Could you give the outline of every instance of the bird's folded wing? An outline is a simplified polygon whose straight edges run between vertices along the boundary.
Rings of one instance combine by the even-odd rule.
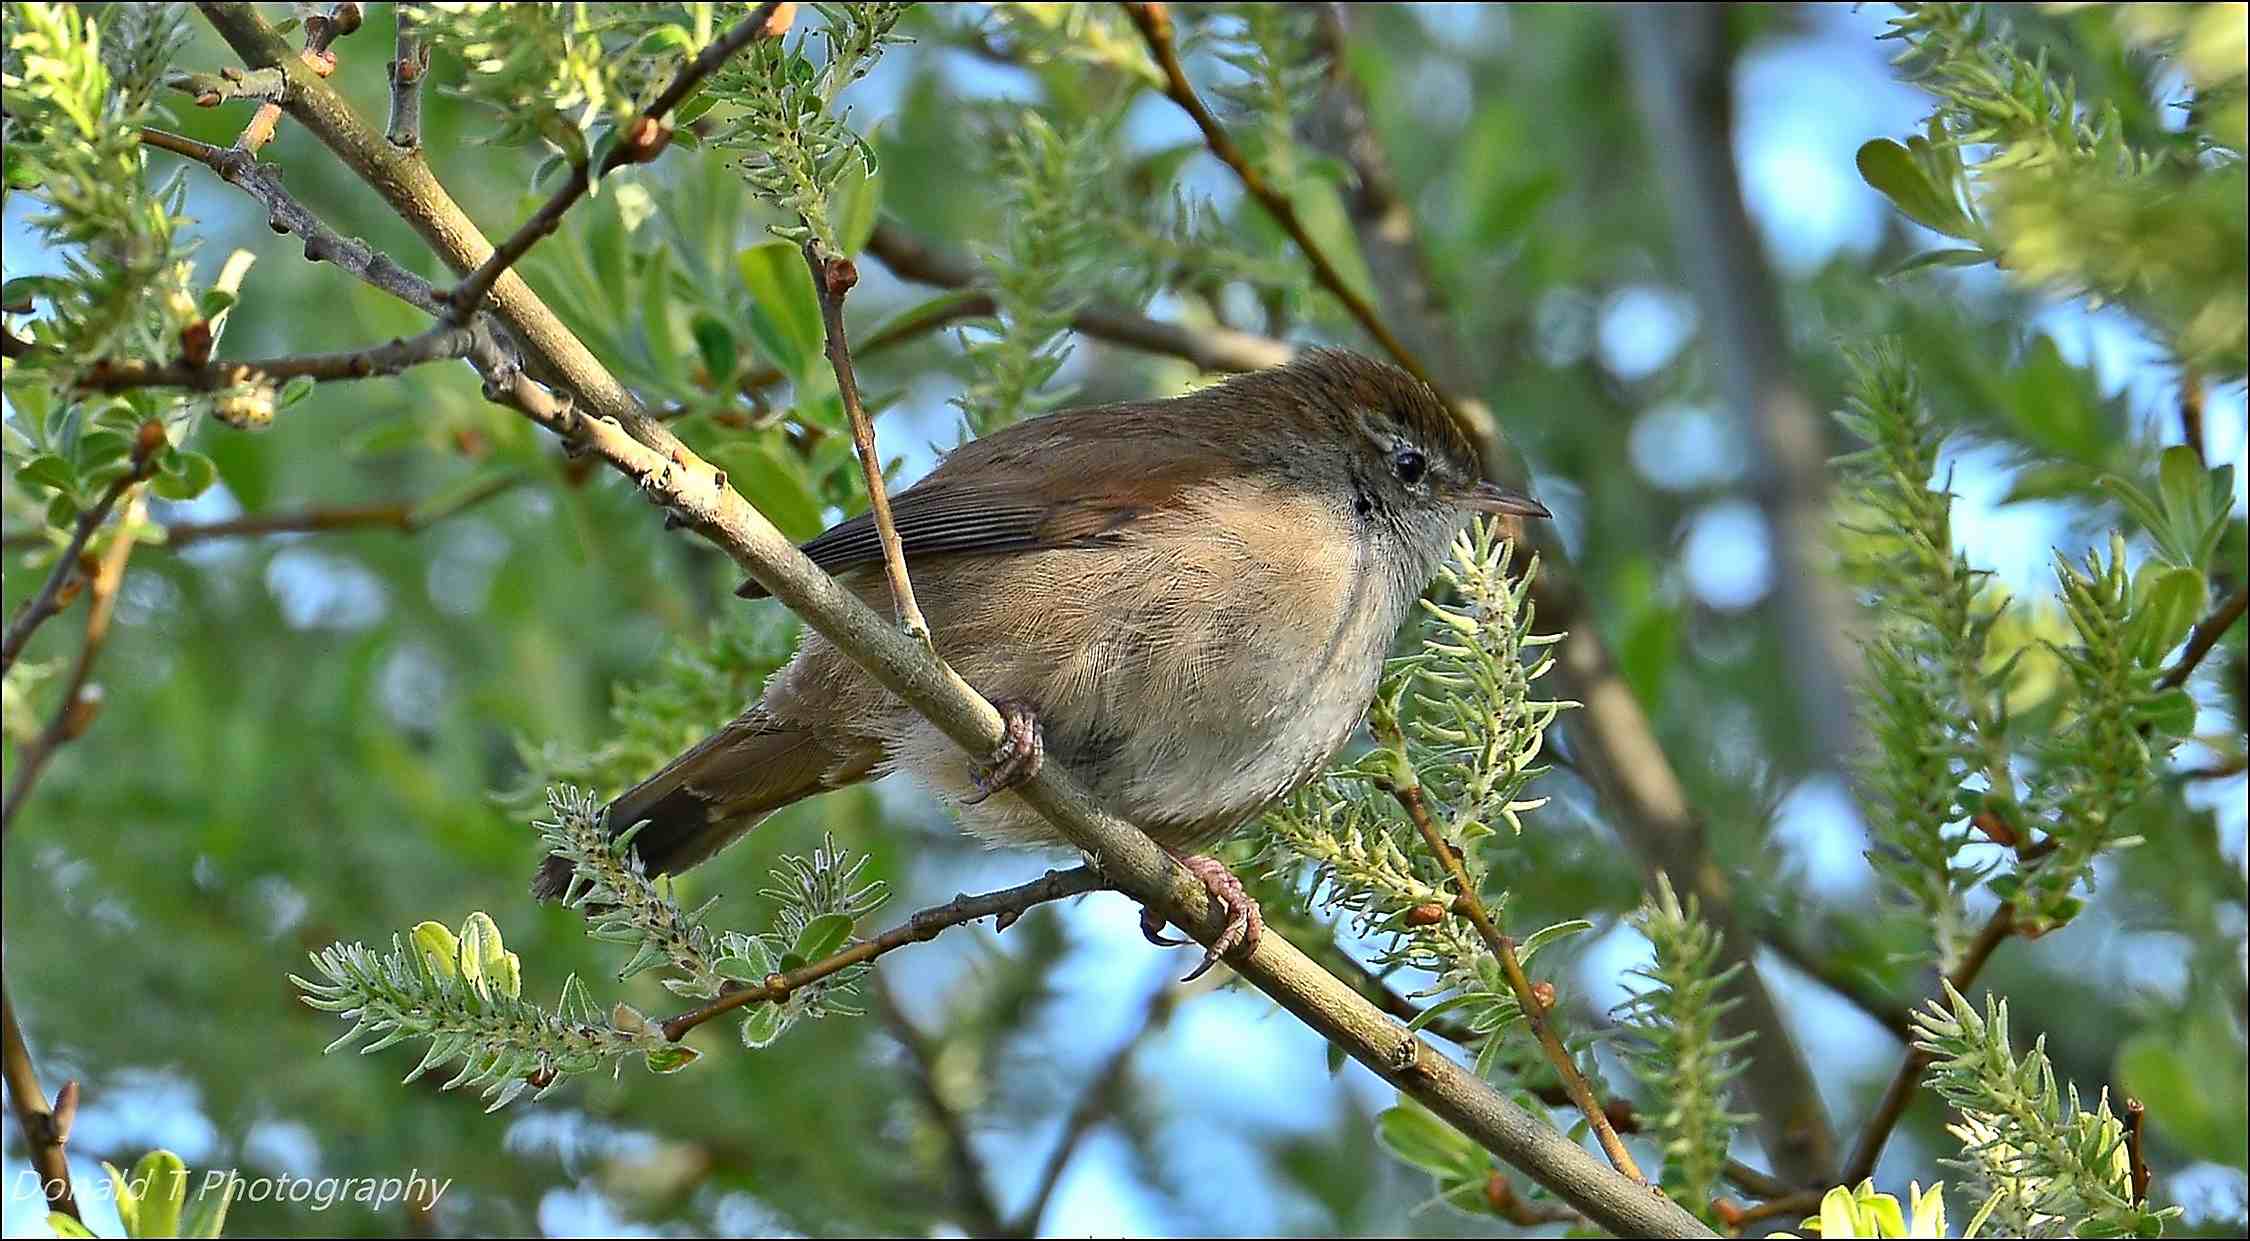
[[[1042,445],[972,442],[956,452],[925,480],[891,498],[893,522],[908,560],[935,555],[996,554],[1069,546],[1120,536],[1138,519],[1176,503],[1185,489],[1216,472],[1216,462],[1190,445],[1164,446],[1140,437],[1130,441],[1081,429],[1080,435]],[[881,543],[871,512],[835,524],[800,548],[820,567],[834,576],[882,559]],[[736,591],[743,598],[764,598],[768,592],[751,580]]]

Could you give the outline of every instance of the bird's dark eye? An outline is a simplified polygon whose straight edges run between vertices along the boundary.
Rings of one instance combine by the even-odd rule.
[[[1423,477],[1427,468],[1426,460],[1422,453],[1410,447],[1399,447],[1394,454],[1394,468],[1399,478],[1408,485],[1417,484]]]

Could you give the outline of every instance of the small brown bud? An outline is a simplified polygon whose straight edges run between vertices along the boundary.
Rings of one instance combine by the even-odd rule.
[[[1542,1013],[1552,1010],[1556,1001],[1556,990],[1551,982],[1541,981],[1532,984],[1530,989],[1533,1001]]]
[[[1731,1231],[1739,1227],[1745,1221],[1745,1213],[1741,1206],[1729,1198],[1722,1197],[1713,1200],[1710,1206],[1712,1215],[1725,1227]]]
[[[218,93],[206,91],[196,95],[194,101],[198,107],[207,108],[218,106],[223,100]]]
[[[2013,848],[2020,844],[2021,838],[2011,825],[1989,810],[1982,810],[1972,817],[1971,824],[1994,842],[2005,847]]]
[[[551,1068],[543,1067],[526,1076],[526,1080],[531,1086],[537,1089],[544,1089],[553,1083],[556,1078],[556,1072]]]
[[[305,56],[318,76],[325,77],[332,75],[337,64],[337,55],[332,51],[324,50],[308,51]]]
[[[105,697],[100,685],[89,685],[84,687],[73,701],[62,722],[62,737],[67,740],[74,740],[83,735],[99,715]]]
[[[52,1144],[60,1146],[69,1140],[80,1099],[80,1089],[78,1080],[74,1078],[64,1082],[56,1095],[50,1119],[50,1129]]]
[[[134,450],[135,458],[146,460],[168,445],[168,435],[164,425],[160,420],[152,419],[141,424],[137,431]]]
[[[1446,915],[1446,907],[1439,902],[1431,901],[1418,904],[1406,911],[1403,920],[1406,925],[1412,927],[1424,927],[1434,925],[1442,921]]]
[[[207,319],[198,318],[185,325],[181,332],[181,358],[188,366],[201,367],[209,361],[214,343],[212,326]]]
[[[666,148],[672,133],[671,128],[650,117],[642,116],[634,120],[625,137],[622,150],[623,157],[629,162],[644,163],[654,159]]]
[[[830,297],[840,297],[856,286],[859,277],[856,265],[849,257],[837,255],[824,258],[822,264],[822,278]]]
[[[1511,1183],[1499,1170],[1494,1169],[1489,1175],[1484,1188],[1484,1196],[1487,1204],[1495,1214],[1507,1217],[1516,1206],[1515,1193]]]

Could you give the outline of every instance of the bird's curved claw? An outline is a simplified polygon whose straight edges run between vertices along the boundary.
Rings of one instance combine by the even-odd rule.
[[[992,704],[1002,717],[1005,727],[1004,739],[991,756],[991,770],[976,777],[978,792],[960,803],[965,806],[979,805],[997,793],[1018,786],[1034,777],[1042,767],[1044,758],[1043,730],[1035,710],[1027,703],[1013,699],[995,699]]]

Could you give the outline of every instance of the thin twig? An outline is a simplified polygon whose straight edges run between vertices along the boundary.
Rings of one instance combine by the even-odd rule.
[[[418,151],[421,145],[422,85],[427,75],[430,59],[430,45],[415,33],[412,11],[406,5],[394,5],[395,27],[394,59],[388,65],[390,86],[390,111],[385,137],[392,145],[404,151]]]
[[[2136,1097],[2127,1097],[2125,1101],[2125,1127],[2132,1202],[2137,1206],[2146,1206],[2151,1174],[2145,1151],[2146,1129],[2146,1106]]]
[[[336,57],[329,49],[335,40],[356,31],[363,22],[362,8],[358,3],[338,3],[325,14],[314,14],[306,19],[303,58],[314,73],[324,78],[334,71]],[[238,137],[233,149],[253,156],[275,136],[287,96],[287,79],[284,71],[281,90],[265,98]]]
[[[155,387],[216,391],[248,383],[307,377],[320,381],[354,380],[395,375],[429,363],[463,359],[471,352],[473,330],[449,322],[441,323],[412,338],[395,338],[383,344],[354,350],[237,361],[212,361],[197,366],[181,360],[169,363],[99,360],[76,380],[76,387],[88,391],[118,391]]]
[[[1005,1226],[991,1190],[991,1179],[973,1145],[966,1118],[943,1094],[938,1084],[937,1054],[928,1037],[900,1010],[886,983],[879,977],[872,981],[871,991],[879,1017],[908,1054],[915,1091],[943,1136],[947,1157],[953,1168],[953,1195],[967,1218],[959,1222],[969,1235],[983,1237],[1017,1235]]]
[[[942,905],[923,910],[872,939],[858,941],[831,956],[784,973],[771,974],[759,983],[736,987],[704,1005],[666,1020],[661,1027],[666,1038],[676,1043],[695,1028],[726,1013],[756,1002],[782,1002],[797,990],[912,943],[927,942],[949,928],[990,916],[996,918],[996,929],[1004,930],[1027,910],[1037,905],[1105,888],[1102,878],[1087,866],[1050,872],[1028,883],[981,895],[962,895]]]
[[[1449,876],[1456,890],[1454,910],[1466,916],[1500,964],[1522,1012],[1571,1101],[1584,1116],[1613,1167],[1639,1183],[1647,1182],[1556,1030],[1552,1018],[1552,989],[1543,996],[1532,984],[1522,966],[1512,938],[1500,932],[1492,920],[1458,853],[1452,848],[1430,814],[1422,785],[1395,725],[1376,722],[1377,737],[1391,748],[1393,773],[1389,788]]]
[[[671,131],[663,119],[690,96],[712,72],[754,41],[777,37],[788,30],[795,5],[768,1],[690,60],[648,107],[620,129],[598,165],[577,162],[565,183],[447,295],[456,312],[464,315],[481,309],[485,298],[500,277],[540,240],[558,229],[565,214],[603,177],[628,163],[645,163],[658,157],[669,143]]]
[[[440,292],[427,281],[358,239],[345,239],[297,201],[285,188],[275,165],[256,162],[238,151],[206,144],[168,131],[145,127],[139,131],[140,142],[206,165],[223,180],[257,200],[266,210],[268,227],[277,233],[298,235],[307,261],[333,263],[364,282],[426,313],[443,314],[447,309]]]
[[[901,541],[894,525],[873,425],[860,396],[842,314],[845,298],[858,281],[857,266],[846,256],[823,253],[818,239],[808,237],[801,248],[818,295],[824,327],[825,351],[833,370],[863,475],[882,552],[884,568],[898,622],[907,633],[926,645],[933,641],[929,626],[916,602]]]
[[[1932,1061],[1931,1054],[1911,1042],[1835,1182],[1853,1186],[1871,1176],[1889,1137],[1911,1100],[1922,1073]],[[2016,932],[2014,904],[2004,902],[1987,921],[1947,979],[1952,990],[1965,993],[1997,948]]]
[[[2238,590],[2192,630],[2180,658],[2156,683],[2156,690],[2166,690],[2182,686],[2225,634],[2250,608],[2250,586]]]
[[[49,1208],[75,1220],[81,1218],[73,1193],[66,1149],[79,1092],[75,1080],[65,1083],[51,1106],[42,1088],[5,982],[0,980],[0,1018],[4,1018],[4,1027],[0,1027],[0,1064],[16,1118]]]
[[[0,675],[12,668],[32,635],[47,620],[67,606],[75,589],[72,583],[79,570],[79,560],[94,532],[102,525],[121,497],[153,470],[156,451],[162,446],[163,429],[159,424],[153,433],[145,431],[137,444],[132,469],[111,482],[93,506],[81,513],[74,525],[72,535],[37,593],[23,604],[0,637]]]
[[[1354,319],[1400,366],[1433,388],[1439,386],[1421,359],[1392,332],[1366,297],[1350,285],[1301,221],[1291,199],[1264,178],[1198,96],[1177,55],[1168,7],[1160,3],[1127,3],[1123,6],[1140,30],[1154,60],[1166,79],[1165,94],[1195,122],[1211,152],[1231,169],[1247,191],[1289,235],[1313,269],[1316,280],[1344,305]]]
[[[498,474],[463,493],[445,498],[439,504],[426,501],[418,503],[388,502],[308,508],[281,512],[248,514],[240,517],[206,522],[182,522],[165,525],[162,548],[176,549],[208,541],[298,533],[313,533],[371,529],[413,534],[468,510],[522,484],[527,476],[517,473]]]
[[[1295,357],[1296,346],[1283,341],[1223,327],[1190,327],[1152,319],[1126,311],[1091,306],[1074,314],[1071,327],[1086,336],[1148,353],[1180,358],[1205,371],[1244,372],[1280,365]],[[900,278],[935,287],[966,289],[980,284],[985,275],[971,260],[938,250],[889,220],[879,221],[864,250]],[[963,314],[990,315],[996,307],[988,296],[962,308]]]
[[[12,826],[43,769],[59,748],[83,734],[101,709],[100,687],[90,684],[91,673],[105,645],[125,567],[136,546],[135,528],[140,522],[144,501],[137,488],[147,475],[155,452],[145,447],[136,454],[134,474],[139,476],[128,490],[120,523],[92,576],[88,585],[89,607],[80,647],[48,724],[39,735],[19,746],[4,806],[0,806],[0,834],[5,834]],[[142,443],[161,438],[161,428],[156,436],[144,434]]]

